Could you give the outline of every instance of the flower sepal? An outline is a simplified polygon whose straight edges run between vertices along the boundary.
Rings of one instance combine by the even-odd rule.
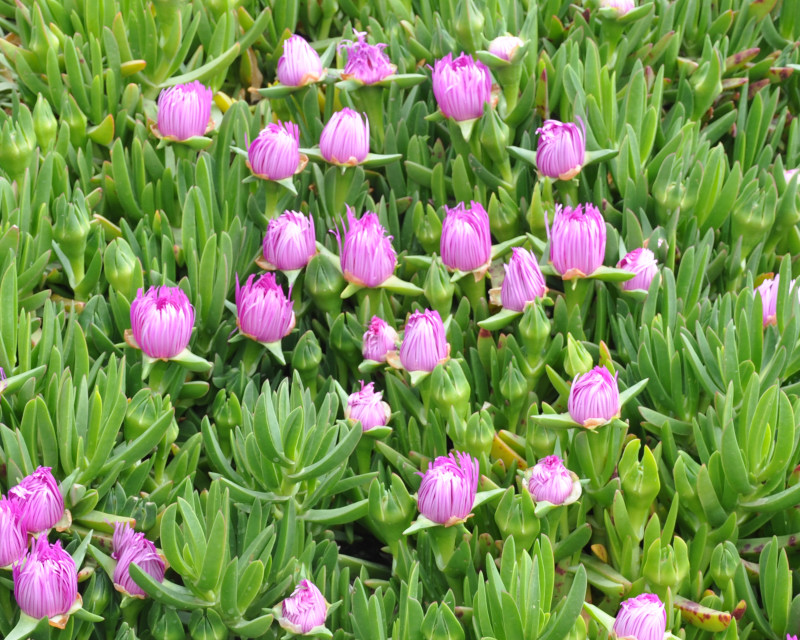
[[[396,73],[381,80],[368,85],[359,79],[347,74],[341,74],[340,79],[335,85],[338,89],[346,91],[354,91],[366,86],[375,87],[389,87],[394,84],[401,88],[409,88],[417,85],[427,80],[427,76],[422,74],[396,74]]]
[[[13,393],[22,387],[29,379],[34,378],[44,373],[47,366],[43,365],[33,369],[14,375],[7,377],[8,378],[0,376],[0,396],[4,393]]]
[[[493,70],[498,71],[504,70],[511,66],[518,64],[524,57],[530,45],[530,41],[526,41],[515,49],[511,58],[507,60],[494,54],[487,50],[480,50],[475,53],[476,57],[488,67]]]
[[[187,347],[173,358],[166,359],[160,358],[152,358],[142,351],[143,369],[143,377],[147,376],[155,364],[160,361],[167,362],[172,361],[177,362],[191,371],[198,372],[204,372],[208,371],[213,367],[212,363],[194,354]],[[135,338],[131,329],[124,330],[124,339],[127,344],[134,349],[141,350]]]
[[[450,517],[444,524],[439,524],[420,514],[417,518],[403,533],[403,535],[410,535],[413,533],[434,527],[440,527],[449,528],[466,522],[474,514],[471,513],[465,518]],[[505,488],[496,488],[477,492],[475,498],[472,508],[473,512],[479,506],[492,500],[497,498],[505,492]]]
[[[384,440],[388,438],[394,430],[388,426],[376,426],[362,432],[362,438],[368,438],[376,440]]]
[[[405,295],[417,296],[423,293],[423,289],[409,282],[403,280],[392,274],[383,282],[374,288],[383,288],[394,293]],[[358,291],[366,287],[358,283],[350,282],[339,296],[343,299],[349,298]]]
[[[344,163],[335,163],[344,169],[357,166],[374,167],[381,167],[402,159],[402,154],[382,154],[368,153],[364,161],[358,163],[352,159]],[[305,148],[300,150],[303,155],[316,162],[325,163],[329,162],[324,158],[318,146],[313,148]]]
[[[502,310],[486,319],[478,322],[479,327],[492,331],[501,329],[509,324],[519,317],[523,315],[523,312],[507,309]],[[499,304],[499,288],[490,290],[490,300],[494,303]],[[496,303],[494,299],[495,294],[497,297]]]
[[[585,279],[589,279],[600,280],[608,282],[621,283],[632,279],[636,274],[630,272],[625,270],[606,266],[600,266],[596,270],[589,274],[585,274],[578,269],[571,269],[561,274],[550,264],[540,266],[544,275],[561,277],[562,280]]]
[[[156,148],[160,149],[165,147],[171,143],[183,144],[197,151],[207,149],[213,143],[213,139],[207,135],[201,136],[194,136],[181,140],[174,136],[168,135],[162,135],[159,130],[156,122],[151,120],[148,122],[150,131],[159,141]],[[214,120],[210,120],[205,134],[212,132],[215,128]]]
[[[652,9],[651,4],[644,4],[633,9],[622,15],[618,9],[611,7],[602,7],[597,10],[598,15],[607,20],[611,20],[623,25],[630,24],[648,15]]]
[[[38,620],[20,611],[20,618],[17,624],[6,637],[6,640],[23,640],[31,635],[39,629],[44,630],[44,621],[47,621],[48,626],[63,630],[66,626],[69,620],[70,616],[74,615],[79,618],[93,623],[102,622],[104,618],[91,613],[82,608],[83,601],[81,595],[77,594],[76,598],[73,604],[67,612],[51,618],[43,618]]]

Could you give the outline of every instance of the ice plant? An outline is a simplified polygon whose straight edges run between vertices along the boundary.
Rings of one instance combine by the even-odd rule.
[[[528,490],[537,502],[546,501],[556,505],[561,505],[571,494],[573,487],[573,479],[560,457],[552,455],[539,460],[533,468],[528,483]]]
[[[277,218],[270,220],[263,243],[263,259],[270,267],[283,271],[297,270],[305,267],[317,251],[314,221],[312,215],[306,216],[299,212],[287,210]]]
[[[343,79],[356,79],[367,85],[374,84],[396,73],[396,66],[392,64],[389,58],[383,50],[387,45],[383,43],[371,45],[366,42],[366,32],[360,32],[354,29],[354,33],[357,38],[356,42],[344,41],[339,45],[339,49],[346,48],[347,52],[347,62],[342,75]]]
[[[398,333],[381,318],[377,316],[373,316],[367,330],[363,336],[363,341],[362,354],[364,359],[379,362],[385,362],[387,357],[387,352],[394,350],[398,341]]]
[[[158,553],[154,544],[146,538],[144,533],[137,532],[126,522],[117,522],[114,526],[112,559],[118,560],[113,575],[113,581],[116,589],[127,595],[143,598],[148,594],[131,578],[129,571],[131,563],[135,564],[144,572],[158,582],[163,582],[165,571],[165,562]]]
[[[491,103],[491,77],[488,69],[482,62],[476,61],[469,55],[463,53],[454,60],[451,53],[435,62],[432,76],[433,92],[440,110],[444,116],[460,122],[481,117],[486,103]]]
[[[62,549],[60,540],[51,546],[45,536],[41,536],[33,544],[31,549],[23,561],[16,563],[13,567],[14,596],[21,610],[27,615],[37,619],[45,617],[54,618],[68,613],[78,599],[77,573],[75,564],[69,553]]]
[[[796,169],[792,169],[784,170],[783,174],[784,178],[787,183],[790,182],[793,177],[800,172],[800,168],[794,168]]]
[[[568,401],[568,411],[572,420],[585,427],[592,428],[606,423],[620,415],[620,400],[617,380],[618,374],[612,375],[605,367],[598,366],[584,374],[578,374],[575,378],[570,389]]]
[[[345,108],[333,114],[321,133],[320,144],[320,152],[327,162],[334,164],[349,166],[354,166],[363,162],[369,154],[369,120],[350,108]]]
[[[299,153],[299,128],[295,123],[289,122],[283,123],[269,123],[248,146],[248,166],[255,175],[264,179],[276,181],[286,179],[304,168],[308,158]]]
[[[636,274],[633,278],[622,283],[622,288],[628,291],[641,290],[648,290],[653,278],[658,270],[657,261],[653,252],[646,248],[638,248],[626,254],[618,263],[617,268]]]
[[[438,311],[426,310],[424,312],[416,311],[409,318],[406,324],[399,355],[402,366],[408,371],[432,371],[438,364],[447,360],[450,352],[450,346],[447,342],[443,323]]]
[[[376,213],[367,212],[359,220],[355,217],[353,209],[347,205],[347,223],[340,232],[338,227],[334,230],[339,248],[341,268],[346,281],[369,288],[378,287],[392,275],[397,263],[396,253],[391,242],[393,236],[388,236],[386,230],[381,224]]]
[[[605,8],[616,9],[618,16],[623,16],[635,8],[635,0],[600,0],[600,7]]]
[[[666,608],[657,595],[648,593],[644,593],[622,602],[611,631],[620,639],[643,640],[663,640],[666,629]]]
[[[193,137],[202,136],[207,132],[210,122],[213,91],[198,81],[194,81],[165,89],[160,93],[157,104],[158,108],[157,126],[158,132],[162,137],[183,141]]]
[[[585,160],[585,126],[580,119],[580,128],[575,123],[565,123],[555,120],[546,120],[541,128],[536,129],[536,133],[540,135],[536,155],[536,164],[539,171],[542,175],[555,179],[568,180],[574,177],[580,172]]]
[[[374,392],[374,383],[364,384],[362,379],[361,384],[361,390],[350,395],[345,410],[345,418],[361,421],[362,430],[366,431],[378,426],[385,426],[388,422],[391,412],[389,405],[382,398],[382,392]]]
[[[426,472],[418,474],[423,477],[418,492],[418,507],[421,515],[436,523],[449,526],[463,522],[469,517],[475,501],[480,473],[478,461],[466,453],[456,452],[445,456],[440,456],[430,463]]]
[[[512,256],[508,264],[504,265],[505,275],[501,288],[501,303],[504,308],[522,312],[527,304],[544,296],[547,290],[544,278],[539,267],[538,262],[532,252],[524,248],[514,247],[512,251]]]
[[[188,346],[195,320],[195,310],[185,293],[179,287],[155,286],[149,288],[145,294],[141,288],[131,304],[130,313],[132,333],[138,347],[150,358],[167,360],[176,357]]]
[[[293,35],[284,42],[284,51],[277,65],[277,78],[281,84],[289,86],[300,87],[318,81],[322,77],[323,69],[320,57],[302,36]]]
[[[295,325],[295,314],[293,310],[293,301],[285,295],[281,286],[277,284],[275,274],[267,272],[254,281],[256,274],[250,275],[244,285],[240,286],[237,273],[235,298],[237,310],[237,325],[243,334],[261,343],[271,343],[279,341],[291,332]]]
[[[279,623],[284,629],[296,634],[306,634],[316,627],[323,625],[327,616],[328,604],[319,589],[309,580],[304,579],[300,581],[291,595],[282,602]]]
[[[27,544],[27,532],[21,520],[18,505],[5,497],[0,497],[0,567],[6,567],[19,560],[25,555]]]
[[[19,517],[21,526],[29,533],[38,533],[54,527],[62,518],[65,510],[63,497],[49,467],[40,466],[31,474],[22,479],[17,485],[9,489],[8,496],[15,506]]]
[[[588,276],[595,272],[603,263],[606,243],[606,227],[601,212],[592,204],[582,204],[575,207],[556,205],[554,221],[547,231],[550,241],[550,259],[556,269],[565,280]]]
[[[486,271],[491,260],[491,243],[489,217],[483,206],[479,203],[472,201],[468,209],[463,201],[453,208],[445,206],[446,215],[442,227],[440,246],[442,261],[449,269],[464,271]]]
[[[524,44],[523,40],[518,37],[509,35],[505,35],[494,38],[489,44],[489,52],[497,57],[507,61],[511,60],[518,49]]]

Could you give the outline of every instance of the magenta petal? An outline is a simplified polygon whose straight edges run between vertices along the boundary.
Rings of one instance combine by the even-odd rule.
[[[418,494],[418,507],[421,514],[433,522],[444,524],[453,519],[464,520],[470,514],[475,501],[480,474],[478,461],[466,453],[456,452],[446,456],[439,456],[430,464],[427,471],[423,474]]]
[[[432,371],[440,362],[449,356],[449,346],[447,342],[443,323],[438,312],[434,310],[426,310],[422,312],[417,311],[410,316],[405,327],[404,335],[399,354],[402,366],[409,372],[418,371]]]

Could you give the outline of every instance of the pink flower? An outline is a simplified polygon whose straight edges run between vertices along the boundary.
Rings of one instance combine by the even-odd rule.
[[[393,273],[397,263],[396,253],[391,243],[392,236],[388,236],[386,230],[381,224],[376,213],[368,212],[359,219],[355,218],[353,209],[347,205],[347,225],[341,233],[338,228],[334,231],[339,247],[341,268],[346,281],[366,287],[374,288],[386,281]]]
[[[634,273],[635,277],[622,283],[622,288],[627,291],[640,290],[648,291],[653,278],[658,270],[657,261],[652,251],[645,248],[637,248],[624,256],[617,264],[617,268]]]
[[[398,333],[381,318],[377,316],[373,316],[369,326],[363,337],[363,343],[362,354],[364,359],[379,362],[385,362],[387,357],[387,352],[394,350],[398,341]]]
[[[635,0],[601,0],[599,5],[603,8],[607,8],[616,9],[618,16],[623,16],[635,8]]]
[[[12,570],[15,599],[21,610],[26,614],[36,619],[45,617],[52,618],[68,613],[78,597],[77,576],[76,566],[70,554],[63,550],[59,539],[54,545],[50,545],[45,536],[40,536],[33,544],[32,548],[23,561],[16,563]]]
[[[656,594],[644,593],[622,602],[612,629],[613,633],[619,638],[632,638],[636,640],[663,640],[666,629],[666,613],[664,605]]]
[[[320,57],[304,38],[296,34],[284,41],[284,51],[277,65],[277,78],[282,85],[299,87],[317,81],[322,77],[323,71]]]
[[[481,117],[486,103],[491,103],[491,78],[488,68],[481,62],[477,62],[469,55],[463,53],[453,61],[452,53],[435,62],[432,76],[433,92],[440,110],[447,117],[460,122]]]
[[[367,118],[349,108],[345,108],[333,114],[323,129],[320,140],[320,154],[330,163],[339,165],[354,166],[363,162],[369,154],[369,122]]]
[[[568,401],[568,411],[572,420],[585,427],[594,427],[603,424],[620,415],[620,401],[617,380],[618,373],[613,376],[605,367],[596,366],[591,371],[576,376],[570,389]]]
[[[504,265],[505,275],[501,288],[501,301],[504,308],[516,311],[523,311],[528,303],[544,296],[547,290],[545,285],[545,281],[535,257],[532,252],[523,248],[514,247],[512,251],[512,256],[508,264]]]
[[[798,640],[798,636],[796,635],[790,636],[788,633],[787,636],[787,640]]]
[[[18,505],[5,497],[0,497],[0,567],[6,567],[19,560],[24,556],[27,548],[27,532],[21,519]]]
[[[462,522],[470,515],[476,496],[480,473],[478,461],[466,453],[456,452],[446,456],[437,457],[429,466],[427,471],[423,474],[418,494],[418,507],[421,515],[434,522],[448,526]]]
[[[407,321],[399,356],[403,367],[408,371],[432,371],[440,363],[444,361],[449,357],[450,347],[446,339],[445,331],[441,317],[437,311],[427,310],[423,312],[417,311],[412,314]]]
[[[307,217],[298,212],[288,210],[276,218],[269,221],[267,232],[263,242],[263,256],[265,261],[278,270],[289,271],[303,268],[317,252],[314,221],[311,215]]]
[[[301,162],[301,156],[299,150],[299,127],[294,123],[290,122],[282,123],[269,123],[258,135],[248,147],[248,158],[249,166],[254,174],[265,179],[277,181],[290,177],[296,173]]]
[[[550,258],[554,267],[565,280],[580,277],[590,276],[603,264],[606,242],[606,228],[601,212],[592,204],[584,204],[574,208],[557,205],[553,224],[548,230],[550,242]]]
[[[491,258],[491,246],[490,227],[488,214],[480,203],[472,201],[468,210],[463,202],[452,208],[445,206],[446,215],[442,227],[440,246],[442,261],[450,269],[465,271],[475,271],[487,268]]]
[[[770,278],[765,279],[756,289],[756,293],[761,297],[762,309],[762,323],[764,327],[777,324],[777,302],[780,278],[777,274],[774,279]]]
[[[36,533],[45,531],[55,526],[61,519],[65,510],[63,498],[50,468],[40,466],[31,474],[22,479],[18,485],[9,489],[8,496],[11,502],[15,505],[21,525],[28,533]]]
[[[382,398],[382,392],[374,392],[374,383],[365,384],[361,380],[361,390],[350,395],[345,410],[345,418],[361,421],[362,430],[366,431],[378,426],[384,426],[388,423],[391,413],[390,406]]]
[[[529,491],[537,502],[546,501],[556,505],[561,505],[571,494],[573,487],[573,478],[565,467],[561,458],[555,455],[551,455],[539,460],[533,468],[528,484]]]
[[[371,45],[366,42],[366,32],[360,32],[354,29],[354,33],[357,38],[357,42],[347,41],[342,42],[338,48],[347,48],[347,63],[342,75],[343,79],[354,78],[368,85],[378,82],[396,73],[396,68],[383,50],[387,45],[383,43]]]
[[[129,570],[131,563],[135,564],[144,572],[159,582],[163,582],[165,571],[165,562],[159,555],[154,544],[146,538],[144,533],[137,532],[127,523],[116,522],[114,526],[112,558],[117,561],[113,577],[114,585],[120,589],[126,594],[143,598],[148,594],[134,582],[130,575]]]
[[[150,358],[166,360],[178,356],[188,345],[190,340],[195,318],[195,311],[185,293],[178,287],[161,286],[150,287],[146,293],[139,289],[130,309],[132,332],[138,346]]]
[[[291,595],[282,602],[282,614],[279,618],[279,623],[283,628],[296,634],[305,634],[324,623],[327,616],[328,605],[324,597],[318,588],[308,580],[300,580],[300,582]]]
[[[491,41],[489,45],[489,52],[497,57],[507,61],[510,61],[518,49],[524,44],[523,40],[518,37],[509,35],[500,36]]]
[[[276,283],[275,273],[262,274],[254,283],[255,275],[250,275],[244,286],[240,286],[237,273],[235,298],[237,310],[237,325],[243,334],[261,343],[270,343],[277,342],[290,333],[295,325],[295,315],[293,309],[293,301],[285,295],[281,286]]]
[[[213,95],[213,91],[197,81],[164,89],[160,94],[157,103],[158,109],[157,124],[159,134],[163,137],[170,137],[180,141],[186,140],[192,137],[204,136],[209,125]]]
[[[787,184],[791,181],[792,177],[800,172],[800,168],[794,168],[796,169],[792,169],[784,170],[783,175],[784,175],[784,179]]]
[[[581,129],[573,123],[565,123],[555,120],[546,120],[541,128],[537,129],[535,133],[540,134],[536,155],[536,164],[541,174],[554,179],[569,180],[579,173],[585,160],[585,126],[579,118]]]

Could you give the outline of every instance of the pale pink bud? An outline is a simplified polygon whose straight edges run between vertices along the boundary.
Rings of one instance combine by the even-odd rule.
[[[284,42],[284,51],[277,65],[277,77],[280,83],[284,85],[297,87],[316,82],[322,77],[323,69],[320,57],[303,37],[295,34]]]
[[[600,7],[605,8],[616,9],[618,16],[623,16],[636,7],[634,0],[600,0]]]
[[[565,123],[555,120],[546,120],[542,126],[535,131],[540,137],[538,143],[536,155],[536,164],[541,174],[554,179],[569,180],[579,173],[585,161],[585,125],[579,118],[580,128],[575,123]]]
[[[279,624],[285,629],[297,634],[305,634],[317,627],[323,625],[327,616],[328,605],[324,597],[318,588],[308,580],[300,581],[291,595],[282,602],[282,614],[279,618]]]
[[[603,263],[606,243],[606,227],[601,213],[592,203],[573,207],[556,206],[553,224],[548,230],[551,245],[550,250],[550,258],[555,269],[561,274],[563,279],[588,276],[595,272]]]
[[[590,371],[576,376],[570,389],[568,401],[568,411],[571,418],[577,423],[587,427],[592,427],[601,425],[620,415],[620,400],[617,379],[618,374],[612,375],[605,367],[597,366]]]
[[[500,36],[491,41],[489,45],[489,52],[499,58],[510,61],[516,52],[525,42],[518,37],[510,35]]]
[[[182,141],[192,137],[204,136],[208,128],[210,119],[213,95],[213,91],[198,81],[194,81],[189,83],[175,86],[163,90],[160,94],[157,102],[158,110],[157,124],[159,134],[164,137],[170,137]]]
[[[0,497],[0,567],[6,567],[19,560],[24,556],[27,548],[27,532],[21,520],[18,505],[5,497]]]
[[[277,218],[270,220],[263,243],[263,254],[264,260],[278,270],[288,271],[304,268],[317,251],[316,244],[314,221],[312,215],[306,216],[299,212],[287,210]]]
[[[339,45],[339,49],[347,48],[347,63],[342,75],[343,79],[354,78],[368,85],[378,82],[394,74],[397,70],[383,50],[387,45],[383,43],[371,45],[366,42],[366,32],[360,32],[354,29],[354,33],[357,38],[357,42],[345,41]]]
[[[480,474],[478,461],[466,453],[456,452],[446,456],[437,457],[429,466],[427,471],[423,474],[418,494],[418,507],[421,514],[433,522],[449,525],[464,521],[470,515],[476,496]]]
[[[789,183],[794,176],[800,172],[800,168],[794,168],[796,169],[792,169],[784,170],[783,174],[786,183]]]
[[[488,214],[480,203],[472,201],[468,209],[463,201],[453,208],[445,206],[446,214],[443,223],[440,244],[442,262],[450,269],[465,271],[473,271],[487,267],[491,259],[491,246],[490,227]]]
[[[374,383],[365,384],[361,380],[361,390],[350,395],[345,410],[345,418],[360,421],[362,426],[362,430],[366,431],[378,426],[385,426],[390,418],[391,410],[388,404],[382,400],[382,392],[374,392]]]
[[[508,264],[504,265],[505,275],[501,288],[501,303],[504,308],[522,312],[527,304],[545,295],[546,291],[545,281],[535,257],[532,252],[523,248],[514,247],[512,251],[512,256]]]
[[[463,53],[454,60],[451,53],[435,62],[432,77],[433,92],[440,110],[444,116],[460,122],[481,117],[486,103],[491,103],[491,77],[488,69],[482,62],[476,61],[469,55]]]
[[[144,533],[136,532],[127,522],[123,523],[117,522],[114,526],[112,559],[118,560],[113,575],[114,585],[122,589],[124,593],[135,596],[146,597],[146,593],[131,577],[129,571],[131,563],[135,564],[144,572],[158,582],[163,582],[165,571],[165,562],[159,555],[154,544],[146,538]]]
[[[613,633],[619,638],[629,638],[635,640],[663,640],[666,629],[666,615],[665,606],[656,594],[644,593],[622,602],[612,629]]]
[[[45,531],[55,526],[61,519],[65,510],[63,498],[50,468],[40,466],[31,474],[22,479],[19,484],[9,489],[8,497],[16,506],[21,525],[27,532],[34,533]]]
[[[657,261],[653,252],[646,248],[637,248],[624,256],[617,264],[617,268],[633,273],[635,277],[622,283],[622,288],[628,291],[641,290],[649,290],[650,285],[655,275],[658,270]]]
[[[33,544],[31,549],[23,561],[14,565],[12,571],[14,586],[14,594],[17,604],[24,613],[36,619],[44,617],[51,618],[65,614],[70,611],[78,596],[77,577],[76,566],[70,554],[63,550],[59,539],[54,545],[50,545],[46,536],[40,536]]]
[[[388,279],[393,273],[397,263],[396,253],[391,243],[392,236],[388,236],[386,230],[381,224],[376,213],[367,212],[359,220],[355,217],[353,209],[347,205],[347,225],[341,233],[338,228],[334,230],[339,247],[341,268],[346,281],[366,287],[377,287]]]
[[[173,358],[182,352],[189,344],[195,319],[195,311],[185,293],[178,287],[161,286],[150,287],[145,294],[140,288],[130,308],[132,333],[139,348],[150,358],[161,359]]]
[[[248,159],[249,165],[254,174],[265,179],[277,181],[290,177],[296,173],[300,164],[301,158],[299,150],[299,128],[295,123],[289,122],[283,123],[269,123],[258,135],[248,147]]]
[[[560,457],[552,455],[539,460],[533,468],[529,479],[528,486],[529,491],[537,502],[546,501],[556,505],[561,505],[571,494],[573,487],[573,478],[565,467]]]
[[[235,298],[237,310],[237,325],[243,334],[261,343],[271,343],[279,341],[291,332],[295,325],[295,315],[293,309],[293,301],[285,295],[281,286],[276,283],[275,273],[262,274],[254,283],[255,275],[250,275],[244,286],[240,286],[237,273]]]
[[[778,289],[779,291],[779,275],[776,275],[774,279],[770,278],[765,279],[756,289],[756,293],[760,296],[762,305],[762,323],[764,327],[776,324]]]
[[[349,108],[345,108],[333,114],[323,129],[320,140],[320,152],[328,163],[340,165],[354,166],[363,162],[369,154],[369,122],[367,118]]]
[[[399,355],[403,367],[408,371],[432,371],[441,362],[445,361],[449,356],[450,346],[447,342],[443,323],[438,312],[434,310],[425,310],[424,312],[416,311],[409,318],[406,325]]]
[[[363,337],[363,342],[362,355],[367,360],[372,360],[378,362],[385,362],[387,357],[387,352],[394,350],[399,338],[397,332],[381,318],[377,316],[373,316],[369,326]]]

